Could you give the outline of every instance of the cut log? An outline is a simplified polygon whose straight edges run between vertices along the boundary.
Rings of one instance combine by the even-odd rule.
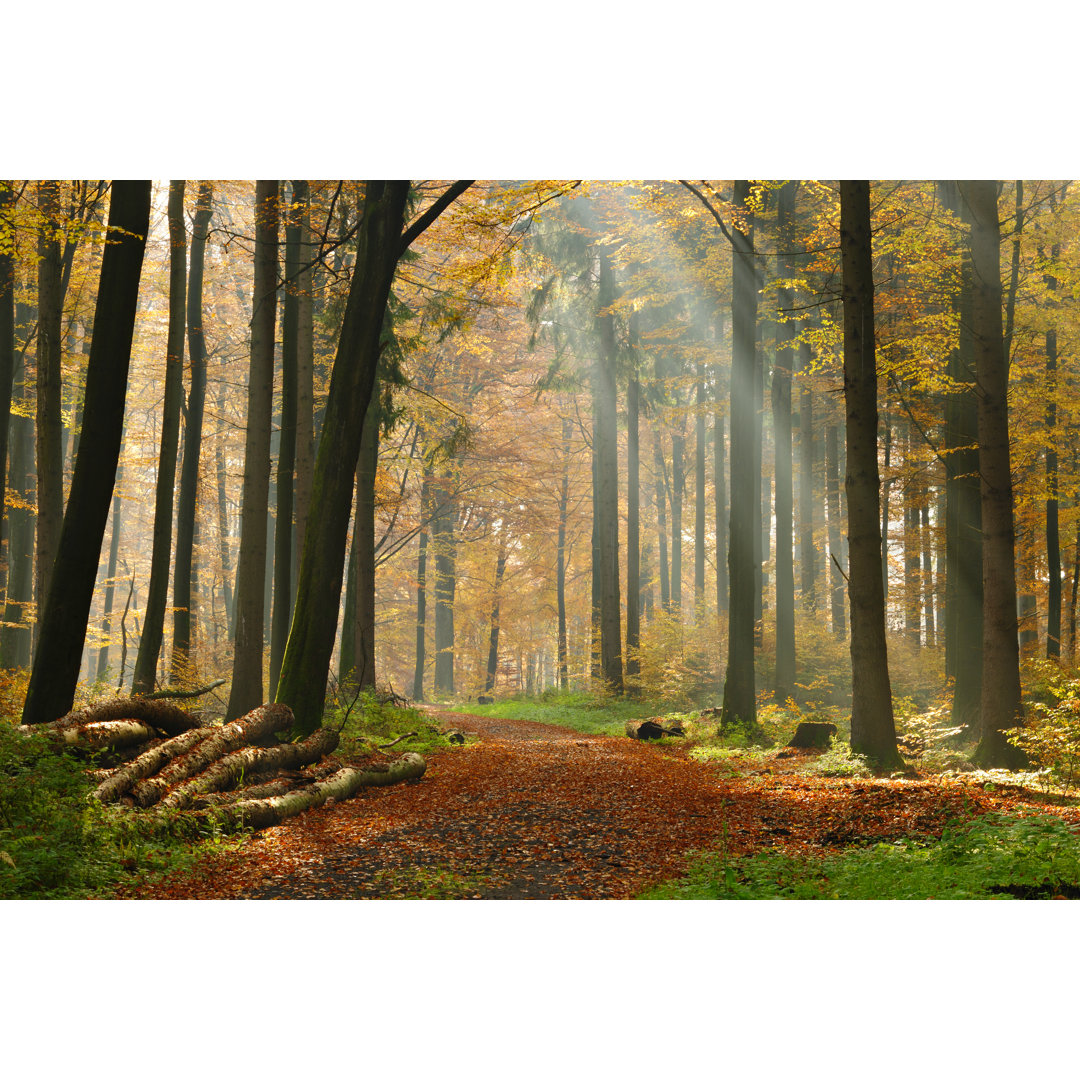
[[[294,744],[285,744],[270,748],[248,746],[225,755],[195,776],[175,788],[159,800],[162,809],[187,809],[198,796],[235,787],[245,775],[264,773],[280,769],[296,769],[315,762],[336,749],[339,741],[338,733],[330,728],[320,728],[305,740]]]
[[[23,725],[18,729],[24,733],[35,732],[65,731],[73,727],[80,727],[88,724],[124,720],[138,720],[172,737],[200,726],[202,722],[185,711],[167,702],[136,697],[112,699],[92,704],[71,712],[58,720],[36,725]]]
[[[147,807],[159,802],[171,787],[202,772],[219,759],[237,749],[292,727],[293,715],[290,707],[280,704],[265,704],[240,719],[216,729],[210,737],[202,741],[189,752],[176,759],[159,774],[136,784],[130,791],[138,806]]]
[[[70,747],[81,750],[100,751],[140,745],[157,737],[156,729],[134,720],[118,720],[115,721],[91,723],[45,733],[49,737]],[[34,732],[33,726],[22,729]]]
[[[260,799],[274,797],[308,786],[317,781],[325,779],[342,768],[339,761],[327,761],[306,769],[269,778],[255,777],[256,782],[238,789],[222,792],[214,792],[199,796],[191,804],[191,810],[198,810],[248,799]]]
[[[799,723],[794,735],[787,745],[794,748],[813,749],[827,749],[831,739],[838,732],[835,724],[828,722],[808,721]]]
[[[153,747],[125,766],[116,770],[104,780],[93,793],[94,797],[104,803],[114,802],[123,796],[137,783],[155,774],[169,762],[191,751],[202,741],[216,732],[216,728],[206,727],[193,729]]]
[[[426,769],[426,761],[418,754],[410,752],[388,765],[374,765],[364,769],[342,768],[327,779],[305,788],[276,797],[261,799],[244,799],[232,804],[213,808],[199,813],[208,816],[212,815],[227,830],[246,827],[257,830],[280,822],[307,810],[323,805],[331,800],[340,801],[350,798],[363,788],[369,786],[382,786],[422,777]]]
[[[494,704],[494,699],[492,696],[484,695],[479,695],[477,699],[477,703],[481,705],[487,705]]]
[[[626,735],[631,738],[641,740],[649,740],[656,739],[666,736],[685,736],[685,731],[680,721],[676,720],[669,720],[659,717],[655,717],[650,719],[626,721],[625,726]]]

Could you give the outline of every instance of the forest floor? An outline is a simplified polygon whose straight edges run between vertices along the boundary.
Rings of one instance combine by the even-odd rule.
[[[695,761],[678,745],[652,745],[621,737],[588,735],[559,726],[431,709],[430,717],[467,735],[466,745],[430,754],[426,775],[418,782],[365,790],[346,802],[311,811],[255,835],[242,845],[210,854],[191,872],[120,890],[119,897],[147,899],[300,899],[455,898],[495,899],[632,898],[653,883],[682,874],[688,852],[722,846],[733,856],[771,849],[801,855],[834,853],[856,845],[940,834],[947,823],[992,810],[1045,811],[1050,807],[1035,791],[964,776],[919,775],[917,768],[902,778],[836,778],[806,774],[805,766],[819,751],[791,751],[739,760]],[[1053,808],[1068,821],[1080,822],[1080,808]]]

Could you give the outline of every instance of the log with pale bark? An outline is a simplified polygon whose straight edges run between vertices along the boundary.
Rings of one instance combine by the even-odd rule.
[[[372,765],[362,769],[348,767],[340,769],[327,779],[277,797],[243,800],[199,812],[213,817],[220,827],[228,831],[240,828],[260,829],[277,824],[288,818],[331,802],[343,801],[352,797],[365,787],[383,786],[408,780],[419,780],[427,769],[423,756],[409,751],[393,763]]]
[[[138,697],[112,699],[93,703],[71,712],[57,720],[45,723],[21,726],[19,730],[24,733],[35,732],[46,734],[82,727],[91,724],[115,721],[140,721],[166,734],[174,736],[202,725],[201,721],[184,710],[167,702]]]

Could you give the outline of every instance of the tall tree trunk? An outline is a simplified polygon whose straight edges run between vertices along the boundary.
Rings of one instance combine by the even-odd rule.
[[[58,553],[41,620],[41,633],[24,706],[23,722],[29,724],[53,720],[69,712],[74,700],[99,557],[113,491],[122,437],[128,372],[144,250],[149,226],[151,181],[113,181],[108,228],[117,239],[104,251],[86,389],[86,405],[82,439],[58,546]]]
[[[186,328],[186,300],[187,250],[184,211],[185,180],[170,182],[168,209],[170,248],[169,317],[165,367],[165,382],[158,470],[156,484],[151,566],[143,628],[132,681],[132,693],[151,693],[155,685],[157,664],[162,642],[170,564],[173,518],[173,509],[182,402],[184,337]]]
[[[794,360],[794,324],[788,320],[794,302],[791,289],[782,286],[777,294],[781,321],[777,328],[778,340],[772,380],[772,402],[775,466],[776,555],[775,559],[776,593],[776,657],[774,677],[774,699],[781,704],[794,694],[796,666],[793,536],[792,379]],[[788,252],[791,248],[790,219],[794,212],[796,184],[788,182],[778,192],[778,242],[782,252],[777,268],[778,277],[783,281],[795,272]]]
[[[662,446],[662,431],[658,425],[654,429],[654,459],[657,525],[659,552],[660,598],[662,609],[666,612],[671,611],[666,504],[666,492],[664,479],[665,467]]]
[[[563,473],[561,478],[558,511],[559,515],[557,541],[556,589],[557,613],[557,644],[559,685],[562,690],[568,689],[568,651],[566,605],[567,539],[567,524],[568,520],[570,445],[572,430],[572,423],[569,417],[562,417]]]
[[[627,391],[627,533],[626,674],[629,679],[636,680],[640,672],[640,660],[637,652],[640,644],[641,587],[639,415],[640,411],[640,384],[636,365],[638,353],[635,347],[633,370],[630,374]],[[636,344],[636,320],[632,326]]]
[[[401,235],[409,181],[365,181],[364,212],[357,233],[357,254],[333,370],[316,462],[311,506],[299,571],[296,604],[276,698],[293,709],[298,734],[310,734],[321,722],[336,627],[325,614],[338,608],[340,597],[353,483],[362,427],[355,419],[366,414],[375,378],[379,342],[388,295],[399,256],[407,246],[409,234]]]
[[[682,622],[682,534],[683,500],[685,488],[685,436],[682,431],[673,430],[671,434],[672,453],[671,458],[671,485],[670,496],[671,518],[670,557],[670,585],[671,609],[680,623]]]
[[[417,559],[417,601],[415,663],[412,696],[418,702],[424,701],[424,674],[426,655],[427,570],[429,535],[432,527],[430,523],[421,527]],[[420,518],[422,523],[429,512],[431,485],[433,472],[431,464],[427,461],[424,471],[420,496]]]
[[[800,393],[799,420],[800,464],[799,483],[800,565],[800,592],[804,609],[811,612],[817,610],[816,594],[817,562],[814,538],[815,528],[814,511],[819,502],[816,496],[814,422],[813,397],[809,386],[803,383]],[[801,342],[799,348],[799,371],[808,375],[813,361],[809,343]]]
[[[212,212],[213,185],[206,181],[200,181],[192,230],[187,302],[188,344],[191,371],[184,433],[180,488],[178,493],[176,550],[173,580],[173,635],[171,665],[171,681],[181,680],[188,672],[192,642],[192,568],[194,553],[194,536],[206,385],[206,349],[203,322],[203,277],[205,250]]]
[[[8,475],[8,455],[11,407],[15,368],[15,270],[14,245],[8,238],[14,236],[14,181],[0,181],[0,236],[5,237],[0,242],[0,542],[9,535],[6,494]],[[6,596],[8,566],[6,560],[0,560],[0,597]]]
[[[62,259],[60,237],[60,181],[40,181],[37,186],[38,207],[42,217],[38,241],[38,293],[36,435],[37,520],[37,545],[34,594],[38,615],[34,625],[33,639],[36,644],[40,637],[41,618],[58,547],[64,508],[63,475],[62,377],[61,372],[62,340]]]
[[[223,440],[218,439],[215,444],[215,463],[217,486],[217,509],[219,544],[219,556],[221,564],[223,595],[226,617],[227,635],[231,642],[234,634],[234,614],[235,610],[232,592],[232,575],[229,545],[229,523],[226,482],[227,478]],[[217,400],[219,412],[224,416],[225,404],[224,383],[219,383]]]
[[[902,485],[902,498],[904,518],[903,544],[904,548],[904,594],[905,632],[910,643],[917,647],[921,644],[922,604],[922,577],[921,568],[922,550],[920,526],[921,516],[915,485],[909,480]],[[909,421],[905,435],[905,465],[910,466],[915,444],[912,426]]]
[[[436,694],[451,695],[455,692],[454,653],[455,648],[454,609],[456,586],[456,526],[457,508],[451,496],[444,493],[432,524],[432,544],[435,567],[435,658],[434,689]]]
[[[365,418],[358,460],[354,532],[356,547],[356,608],[354,626],[354,658],[358,688],[375,688],[375,486],[378,463],[381,415],[377,392],[372,395]]]
[[[1047,381],[1045,474],[1047,495],[1045,510],[1048,585],[1047,604],[1047,631],[1046,654],[1048,658],[1060,658],[1062,586],[1059,523],[1059,490],[1057,440],[1057,371],[1058,351],[1056,327],[1052,326],[1045,331],[1045,346]],[[1052,273],[1043,277],[1052,298],[1058,287],[1057,278]],[[1055,263],[1060,255],[1059,245],[1055,244],[1051,250],[1051,258]]]
[[[598,311],[597,318],[600,347],[593,368],[593,389],[595,424],[594,443],[597,453],[596,484],[597,500],[597,548],[593,572],[598,582],[601,672],[606,687],[620,693],[623,688],[623,672],[620,623],[621,611],[619,566],[618,461],[616,402],[616,347],[613,315],[609,309],[616,299],[613,273],[607,251],[601,250],[598,257],[599,265]]]
[[[112,631],[112,623],[119,558],[119,544],[122,531],[122,521],[123,501],[119,493],[119,488],[122,481],[123,469],[122,464],[118,466],[116,482],[112,504],[110,549],[106,572],[106,584],[103,604],[102,635],[104,643],[99,650],[97,662],[97,681],[105,680],[108,670]]]
[[[695,405],[695,516],[694,577],[694,603],[695,621],[701,624],[704,620],[707,605],[705,590],[705,563],[706,471],[705,467],[706,453],[705,389],[703,366],[698,363]]]
[[[726,614],[728,605],[728,569],[727,546],[728,529],[727,514],[725,418],[718,405],[714,411],[713,437],[714,449],[714,528],[716,539],[716,591],[717,615]],[[719,378],[716,385],[719,396]]]
[[[997,186],[995,181],[963,181],[960,188],[972,215],[971,246],[973,273],[972,325],[975,347],[975,367],[979,389],[978,414],[979,472],[981,478],[983,543],[983,666],[981,708],[981,738],[973,759],[984,767],[1020,768],[1027,762],[1024,753],[1007,742],[1004,734],[1020,722],[1021,697],[1017,627],[1013,503],[1008,424],[1008,365],[1003,343],[999,221],[997,207]]]
[[[309,185],[307,180],[293,180],[292,210],[298,221],[298,255],[299,267],[295,284],[297,296],[297,392],[295,510],[295,530],[297,541],[293,550],[293,572],[291,578],[291,597],[294,604],[300,552],[304,539],[311,501],[314,469],[314,342],[313,313],[314,309]]]
[[[930,524],[930,491],[925,485],[922,489],[921,522],[922,550],[922,602],[925,626],[924,639],[927,647],[934,648],[937,643],[936,618],[936,594],[933,570],[933,536]]]
[[[293,599],[294,485],[298,424],[299,295],[296,280],[299,270],[300,212],[294,193],[285,230],[285,287],[283,293],[282,332],[282,386],[280,436],[277,465],[276,512],[273,563],[273,591],[270,644],[269,685],[272,694],[276,687],[288,634]]]
[[[24,348],[15,359],[12,395],[12,404],[24,408],[13,410],[10,417],[11,431],[10,467],[7,487],[19,498],[7,511],[8,539],[8,574],[3,625],[0,629],[0,650],[4,669],[11,670],[28,667],[30,662],[32,634],[30,615],[33,592],[34,521],[33,516],[33,477],[32,468],[34,449],[33,421],[23,410],[29,399]],[[19,311],[28,314],[23,306],[19,304]],[[19,319],[19,325],[25,325],[25,320]]]
[[[240,543],[237,568],[236,605],[236,630],[231,690],[226,715],[227,722],[244,715],[263,704],[263,659],[271,421],[272,417],[279,219],[279,181],[256,181],[253,305]]]
[[[880,767],[899,767],[903,764],[897,750],[885,632],[885,609],[879,517],[878,419],[873,280],[872,276],[869,181],[840,181],[841,220],[840,231],[843,284],[844,334],[844,390],[846,410],[847,467],[845,480],[849,529],[849,601],[851,613],[852,708],[851,727],[851,750],[867,756]]]
[[[731,381],[730,512],[728,657],[722,709],[722,723],[752,730],[757,726],[754,661],[754,570],[755,530],[758,524],[753,505],[760,500],[759,474],[754,472],[754,431],[755,332],[757,307],[753,244],[753,218],[748,206],[750,181],[738,180],[734,184],[734,206],[745,215],[733,230],[733,339]]]
[[[500,625],[500,602],[502,585],[507,559],[507,538],[504,530],[501,536],[497,556],[493,600],[490,624],[488,656],[485,683],[485,693],[491,693],[495,686],[498,663],[498,652]]]
[[[965,243],[961,250],[961,280],[958,300],[959,332],[958,345],[948,359],[947,371],[954,389],[945,397],[944,430],[946,484],[945,539],[946,589],[944,611],[946,675],[954,680],[952,724],[976,730],[981,699],[983,598],[982,563],[983,540],[979,480],[977,405],[972,327],[972,265],[970,251]],[[971,215],[955,181],[941,181],[938,188],[945,205],[969,225]]]
[[[846,635],[846,615],[844,574],[842,568],[846,561],[841,531],[842,523],[839,471],[839,437],[837,424],[830,423],[826,427],[825,447],[827,522],[829,556],[830,614],[833,632],[838,638]]]

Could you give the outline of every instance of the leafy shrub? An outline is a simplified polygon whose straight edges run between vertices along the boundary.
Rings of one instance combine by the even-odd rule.
[[[733,859],[723,851],[693,857],[686,878],[653,887],[642,896],[646,899],[950,899],[1029,898],[1080,893],[1080,836],[1063,821],[1052,815],[1018,816],[996,813],[946,828],[938,843],[909,839],[817,858],[799,858],[773,850]]]
[[[419,709],[379,701],[375,693],[367,689],[347,703],[337,702],[326,712],[324,725],[340,732],[339,755],[365,755],[371,752],[372,744],[387,743],[410,732],[415,732],[416,736],[397,744],[394,750],[400,753],[414,751],[421,754],[450,746],[438,725]]]
[[[829,777],[867,777],[874,774],[866,757],[853,752],[847,742],[834,738],[829,748],[807,767],[807,771],[817,775]]]
[[[670,709],[686,710],[718,699],[722,686],[718,672],[723,670],[722,643],[715,620],[708,618],[699,624],[685,623],[671,613],[660,611],[642,627],[640,646],[631,652],[639,662],[639,674],[633,687],[641,696],[661,701]]]
[[[1028,717],[1024,725],[1006,734],[1008,741],[1026,752],[1032,765],[1038,770],[1046,770],[1050,777],[1067,791],[1080,783],[1080,685],[1075,685],[1075,696],[1067,696],[1056,704],[1049,705],[1039,701],[1031,703]]]

